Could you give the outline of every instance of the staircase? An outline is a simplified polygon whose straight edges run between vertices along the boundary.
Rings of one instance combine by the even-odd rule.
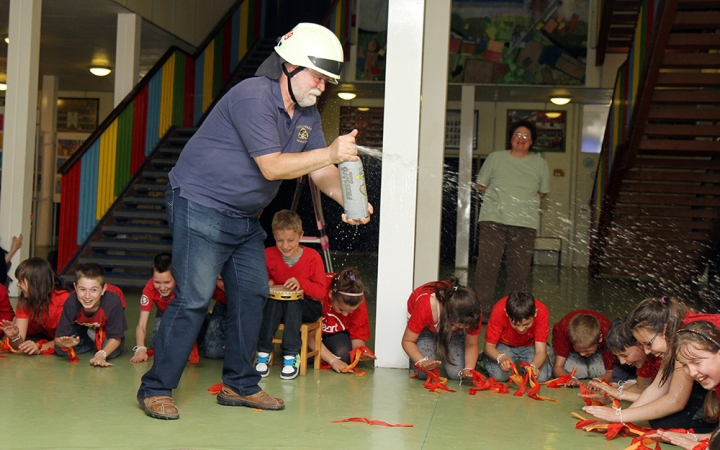
[[[77,259],[78,264],[93,262],[102,265],[107,271],[106,281],[122,288],[143,288],[151,275],[151,262],[158,252],[170,252],[172,248],[172,236],[168,226],[165,208],[165,192],[168,182],[168,173],[174,166],[182,150],[197,128],[183,127],[173,127],[167,133],[137,176],[115,203],[103,219],[97,231]],[[253,76],[258,67],[272,53],[275,43],[274,39],[259,39],[251,49],[244,61],[231,76],[212,104],[211,108],[231,87],[245,79]],[[75,279],[70,269],[62,278],[69,283]]]
[[[649,43],[632,111],[632,119],[626,124],[619,121],[612,126],[628,128],[616,149],[609,174],[598,174],[607,177],[607,188],[603,197],[596,238],[593,243],[591,269],[595,275],[641,279],[668,279],[688,281],[702,274],[710,256],[720,240],[720,72],[720,33],[720,0],[668,0],[660,4],[655,20],[654,37]]]

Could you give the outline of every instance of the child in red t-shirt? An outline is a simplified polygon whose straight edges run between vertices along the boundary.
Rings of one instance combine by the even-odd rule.
[[[574,376],[565,386],[570,387],[575,387],[579,385],[578,379],[599,378],[610,382],[615,359],[612,353],[605,348],[603,340],[611,324],[610,320],[599,312],[591,310],[575,310],[567,314],[553,326],[552,341],[552,347],[555,354],[552,377],[559,377],[569,374],[573,369],[577,370]]]
[[[136,337],[136,346],[133,348],[134,354],[130,362],[136,363],[148,360],[147,347],[145,347],[146,329],[150,314],[154,304],[157,308],[151,335],[151,341],[159,327],[164,313],[170,301],[175,298],[174,291],[176,285],[172,273],[171,256],[167,251],[156,255],[153,260],[152,267],[152,278],[148,281],[143,289],[142,295],[140,301],[140,314],[135,333]]]
[[[409,318],[401,343],[404,350],[418,369],[435,369],[442,363],[449,378],[455,380],[462,378],[472,378],[471,370],[475,369],[479,353],[479,344],[478,337],[481,330],[481,306],[478,298],[472,290],[459,285],[459,279],[453,276],[448,281],[437,281],[424,284],[413,291],[407,302]],[[417,375],[418,379],[426,379],[426,372],[418,371]]]
[[[128,328],[121,299],[117,294],[108,290],[105,281],[105,271],[99,264],[87,263],[79,266],[75,274],[75,292],[71,294],[64,306],[57,328],[57,335],[54,341],[56,355],[67,356],[70,352],[64,348],[74,348],[76,355],[95,350],[95,354],[89,361],[91,365],[102,367],[113,366],[108,360],[118,357],[122,353],[124,345],[124,333]]]
[[[56,337],[56,330],[64,304],[71,293],[66,290],[48,262],[43,259],[34,257],[26,260],[18,265],[15,274],[20,292],[17,306],[15,322],[3,319],[0,325],[12,348],[17,349],[29,355],[38,354],[54,347],[52,340]],[[43,342],[39,348],[38,342]]]
[[[690,375],[682,371],[674,359],[672,344],[677,331],[689,323],[702,320],[720,325],[720,314],[700,314],[688,309],[679,299],[665,296],[658,298],[647,298],[637,305],[627,319],[627,326],[635,338],[642,346],[645,353],[664,359],[658,373],[653,381],[630,407],[622,410],[622,418],[613,408],[600,406],[585,406],[582,410],[602,420],[609,422],[637,422],[647,420],[652,428],[692,428],[696,431],[703,433],[711,431],[716,426],[703,420],[698,413],[702,411],[705,394],[703,387],[693,381]]]
[[[676,333],[673,342],[673,352],[679,365],[685,373],[707,390],[703,411],[704,419],[712,424],[718,420],[720,405],[720,328],[708,321],[701,320],[688,323]],[[702,434],[687,433],[668,431],[658,431],[654,438],[663,442],[669,442],[677,446],[687,449],[695,448],[698,442],[711,437],[710,433]],[[709,449],[719,448],[710,444]]]
[[[651,355],[646,355],[642,348],[625,324],[626,318],[622,317],[614,320],[611,324],[605,336],[604,342],[605,348],[615,356],[621,364],[614,364],[611,380],[612,384],[603,383],[597,380],[591,381],[587,386],[592,390],[603,393],[605,395],[579,394],[579,396],[599,400],[606,404],[610,403],[614,399],[634,402],[644,390],[650,385],[657,374],[661,360]]]
[[[14,319],[15,315],[14,311],[10,302],[9,295],[7,290],[4,285],[0,284],[0,321],[6,321],[10,322]],[[0,330],[0,337],[4,337],[4,333]]]
[[[499,300],[494,306],[487,325],[484,352],[484,363],[489,375],[502,382],[508,381],[512,362],[528,362],[540,382],[546,381],[550,378],[552,370],[552,348],[547,345],[549,330],[549,317],[547,307],[528,292],[517,291]]]
[[[363,346],[370,337],[370,328],[367,308],[364,295],[364,287],[357,271],[353,268],[346,268],[333,278],[328,296],[323,299],[322,346],[320,356],[324,362],[328,363],[334,371],[339,373],[350,364],[350,351],[359,346]],[[309,339],[309,348],[314,351],[315,335],[313,330]]]
[[[286,380],[294,379],[299,373],[300,360],[299,355],[302,344],[300,330],[302,323],[315,322],[322,316],[322,300],[326,294],[326,276],[322,259],[316,250],[299,245],[303,232],[302,222],[298,214],[289,210],[280,210],[274,216],[272,222],[272,231],[276,245],[265,250],[266,265],[269,279],[268,284],[270,288],[277,287],[294,291],[303,290],[303,298],[295,300],[279,300],[268,298],[263,311],[263,317],[257,345],[257,362],[256,369],[262,377],[268,377],[270,355],[273,350],[272,339],[280,324],[284,324],[281,347],[283,356],[283,367],[280,373],[280,378]]]

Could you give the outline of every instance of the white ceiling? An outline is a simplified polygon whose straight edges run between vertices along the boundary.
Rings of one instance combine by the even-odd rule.
[[[88,72],[91,65],[103,60],[113,69],[115,65],[115,49],[117,22],[117,14],[131,12],[111,0],[43,0],[42,6],[39,84],[45,75],[59,76],[59,91],[114,91],[114,74],[103,77],[97,77]],[[151,23],[142,19],[141,39],[140,76],[144,75],[171,46],[175,45],[190,53],[196,50],[193,46]],[[10,0],[0,0],[0,37],[8,36],[8,25]],[[0,80],[5,80],[7,57],[7,46],[0,38]]]

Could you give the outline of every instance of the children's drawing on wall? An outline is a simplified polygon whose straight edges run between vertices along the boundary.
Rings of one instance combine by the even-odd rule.
[[[385,67],[387,35],[387,20],[388,0],[362,0],[360,4],[358,27],[357,54],[357,69],[356,76],[357,80],[380,81],[385,81]]]
[[[450,45],[450,82],[514,84],[572,85],[584,85],[589,7],[589,0],[453,0]]]

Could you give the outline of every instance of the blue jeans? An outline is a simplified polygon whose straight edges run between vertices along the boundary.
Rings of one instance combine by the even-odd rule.
[[[200,205],[181,197],[180,189],[167,188],[166,205],[169,225],[173,234],[172,271],[176,282],[175,299],[169,304],[153,343],[155,353],[152,367],[143,377],[137,396],[143,398],[153,396],[169,396],[177,386],[206,314],[215,288],[217,276],[222,273],[228,304],[223,382],[237,393],[244,396],[253,395],[261,390],[257,383],[262,379],[254,367],[254,354],[262,318],[262,312],[268,293],[268,278],[264,253],[265,234],[257,217],[243,218],[226,216],[217,210]]]
[[[535,349],[534,345],[522,347],[511,347],[498,342],[496,349],[501,353],[503,353],[509,357],[516,363],[518,370],[522,372],[518,361],[523,362],[531,363],[535,355]],[[485,367],[489,375],[501,382],[506,382],[509,378],[510,372],[504,372],[500,367],[495,360],[483,355]],[[551,346],[547,345],[547,357],[545,363],[539,368],[538,381],[543,382],[547,381],[552,376],[552,368],[554,360],[554,352]]]
[[[216,301],[211,314],[207,317],[206,324],[205,333],[202,339],[202,346],[206,357],[212,359],[220,359],[224,358],[225,352],[225,347],[227,323],[227,308],[225,304]]]

